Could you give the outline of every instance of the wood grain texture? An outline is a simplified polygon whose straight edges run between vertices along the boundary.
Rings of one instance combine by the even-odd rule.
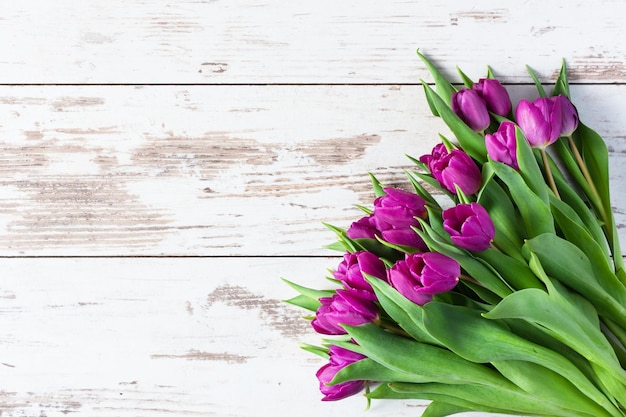
[[[497,0],[438,2],[423,0],[394,0],[382,3],[369,1],[298,1],[136,0],[107,0],[40,2],[36,0],[4,2],[0,19],[2,54],[0,61],[0,82],[9,83],[365,83],[417,83],[423,74],[414,50],[421,48],[451,71],[457,64],[470,72],[482,71],[489,63],[510,82],[529,82],[522,65],[529,64],[544,76],[554,75],[563,56],[571,64],[573,80],[584,82],[624,82],[626,78],[626,47],[622,41],[623,4],[618,0],[583,1],[557,0],[548,3],[534,0],[509,5]]]
[[[336,266],[336,259],[227,259],[145,259],[4,259],[0,265],[2,280],[0,318],[0,376],[3,382],[0,398],[1,416],[170,416],[261,416],[280,415],[317,416],[339,412],[351,416],[365,407],[365,399],[359,398],[330,405],[321,402],[314,373],[325,361],[299,349],[298,342],[320,343],[298,310],[280,301],[296,294],[279,280],[279,272],[306,285],[324,285],[324,270]],[[368,414],[375,417],[416,414],[424,402],[378,402]]]
[[[583,121],[604,136],[610,151],[612,199],[623,242],[626,235],[626,102],[626,47],[623,41],[623,4],[620,0],[525,2],[510,5],[496,0],[433,2],[422,0],[359,1],[143,0],[38,1],[2,2],[0,17],[0,378],[0,416],[17,417],[297,416],[358,415],[377,417],[419,416],[427,403],[380,401],[364,414],[365,401],[359,397],[333,403],[321,403],[315,373],[323,361],[297,348],[299,342],[320,342],[296,309],[279,301],[295,294],[279,280],[280,276],[315,288],[328,283],[323,276],[340,261],[322,247],[334,238],[321,224],[322,220],[344,227],[361,215],[355,204],[370,205],[372,197],[367,171],[373,172],[385,185],[408,187],[402,170],[412,167],[403,154],[418,156],[430,150],[445,127],[429,113],[418,81],[431,79],[414,52],[419,47],[454,79],[456,64],[474,79],[482,76],[488,63],[507,84],[515,100],[535,95],[524,67],[528,63],[545,83],[553,81],[564,57],[569,65],[573,97]],[[463,417],[488,417],[482,413],[467,413]]]
[[[404,154],[418,156],[429,152],[446,125],[430,114],[419,86],[245,86],[62,87],[0,87],[0,111],[7,116],[0,122],[0,185],[3,195],[0,204],[0,255],[28,255],[321,255],[333,236],[320,224],[325,221],[345,228],[361,215],[355,204],[370,206],[373,198],[368,172],[374,173],[385,185],[409,187],[403,171],[412,166]],[[615,210],[621,228],[626,224],[626,202],[623,191],[626,144],[620,123],[626,115],[621,86],[573,86],[572,93],[584,121],[605,137],[610,147]],[[535,87],[525,86],[511,88],[513,97],[533,97]]]

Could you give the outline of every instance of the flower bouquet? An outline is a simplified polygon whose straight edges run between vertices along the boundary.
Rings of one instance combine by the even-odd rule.
[[[411,191],[383,186],[372,176],[375,198],[372,208],[362,207],[364,215],[346,230],[328,225],[339,239],[329,247],[343,251],[343,259],[329,278],[334,289],[312,289],[287,281],[299,294],[287,301],[310,311],[312,329],[325,336],[321,346],[303,345],[304,349],[329,359],[317,373],[324,400],[338,400],[364,391],[368,399],[422,399],[431,401],[422,416],[440,417],[462,412],[475,411],[518,415],[608,417],[626,416],[626,274],[610,203],[607,147],[600,136],[579,121],[577,111],[570,101],[565,63],[549,95],[529,68],[539,94],[534,101],[521,100],[514,109],[507,91],[488,68],[487,76],[475,83],[459,69],[464,85],[461,89],[451,84],[428,59],[418,52],[436,82],[434,88],[423,82],[426,99],[434,115],[441,117],[455,138],[443,137],[430,154],[411,159],[417,168],[407,173]]]

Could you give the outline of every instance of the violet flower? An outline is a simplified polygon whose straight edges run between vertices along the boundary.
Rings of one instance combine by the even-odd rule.
[[[378,197],[374,202],[373,220],[372,221],[380,233],[381,238],[386,241],[393,244],[409,246],[422,250],[426,248],[425,244],[412,227],[419,227],[419,222],[416,218],[426,218],[427,212],[424,199],[415,193],[395,188],[384,188],[385,195]]]
[[[573,132],[577,129],[579,121],[578,115],[577,111],[571,102],[566,96],[562,95],[552,97],[552,99],[559,104],[561,111],[561,131],[560,136],[564,136],[566,137],[571,136]]]
[[[479,204],[474,202],[469,204],[461,204],[443,211],[442,215],[443,219],[443,228],[450,234],[452,242],[461,248],[476,252],[484,251],[489,248],[495,236],[495,227],[493,222],[485,208]]]
[[[457,192],[455,185],[459,187],[464,194],[469,195],[476,193],[480,188],[482,181],[482,177],[479,169],[475,162],[464,152],[455,148],[449,152],[444,153],[445,148],[443,144],[438,144],[433,149],[431,155],[425,155],[420,157],[420,161],[427,164],[432,175],[440,184],[444,188],[455,195]]]
[[[501,123],[497,131],[492,134],[485,134],[485,143],[489,157],[494,161],[501,162],[512,167],[517,170],[519,167],[517,159],[516,127],[514,123],[506,121]]]
[[[516,111],[516,120],[518,124],[523,132],[531,147],[544,149],[558,139],[562,131],[562,113],[560,101],[555,100],[547,97],[540,97],[533,101],[532,103],[526,100],[521,100],[518,105]]]
[[[370,252],[364,251],[359,251],[352,253],[346,253],[333,275],[336,279],[341,281],[344,286],[348,289],[353,289],[369,291],[373,293],[372,287],[364,278],[364,274],[386,280],[386,269],[382,260],[377,256]]]
[[[483,99],[489,111],[501,116],[507,116],[512,107],[511,101],[508,93],[506,89],[498,80],[483,78],[473,85],[472,89],[477,92],[479,96]]]
[[[423,305],[432,300],[434,295],[452,290],[457,284],[460,274],[460,265],[454,260],[446,256],[436,252],[427,252],[425,253],[407,254],[404,260],[397,261],[387,272],[390,284],[395,288],[404,296],[418,305]]]
[[[340,289],[331,297],[326,297],[318,299],[321,303],[311,324],[315,331],[322,334],[331,335],[339,335],[347,333],[341,325],[347,325],[356,326],[374,321],[378,318],[379,314],[378,308],[371,298],[372,294],[368,291],[362,290],[352,290]]]
[[[490,116],[485,102],[476,91],[469,89],[463,89],[452,94],[451,103],[452,109],[462,121],[466,123],[471,129],[477,132],[482,132],[490,125]]]
[[[347,236],[352,239],[364,238],[375,239],[379,232],[375,225],[373,215],[369,215],[363,217],[357,221],[353,222],[350,226],[346,232]]]
[[[320,391],[324,396],[322,401],[336,401],[359,393],[365,386],[365,381],[349,381],[333,385],[327,385],[333,380],[337,373],[347,366],[365,358],[365,356],[341,347],[332,344],[329,349],[329,362],[320,368],[316,374],[320,384]]]

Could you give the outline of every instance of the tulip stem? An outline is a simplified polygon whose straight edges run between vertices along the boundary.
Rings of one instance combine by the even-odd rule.
[[[606,215],[603,205],[602,207],[601,199],[585,163],[584,162],[580,153],[571,135],[567,137],[571,148],[571,149],[582,173],[591,190],[593,197],[597,201],[596,205],[598,210],[600,211],[600,215],[604,222],[606,219]]]
[[[545,169],[548,182],[549,185],[552,190],[557,198],[560,200],[561,198],[556,186],[552,172],[550,166],[545,148],[541,148],[541,153],[544,164]]]
[[[461,280],[466,281],[471,283],[482,287],[484,285],[472,277],[469,276],[464,274],[461,274],[459,277]]]

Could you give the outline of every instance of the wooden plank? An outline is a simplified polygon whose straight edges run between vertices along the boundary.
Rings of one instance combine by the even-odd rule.
[[[319,343],[320,339],[300,317],[302,311],[280,301],[296,294],[278,279],[281,274],[306,285],[317,286],[328,284],[324,277],[326,269],[336,267],[337,259],[228,259],[145,259],[4,259],[0,261],[0,272],[2,276],[0,319],[0,373],[3,383],[0,393],[0,409],[3,417],[44,415],[53,417],[69,415],[110,416],[257,416],[295,415],[306,417],[333,414],[352,415],[365,407],[365,399],[357,398],[331,404],[321,402],[315,372],[326,361],[299,349],[299,342]],[[375,402],[368,416],[416,416],[424,402]]]
[[[0,256],[37,255],[327,255],[321,247],[334,239],[320,223],[324,221],[346,227],[361,215],[355,204],[370,205],[373,197],[367,172],[374,172],[386,185],[408,187],[403,170],[412,166],[403,154],[418,156],[430,151],[437,140],[437,132],[446,130],[442,121],[430,115],[420,86],[167,86],[140,87],[120,86],[0,87],[0,158]],[[626,118],[626,107],[622,102],[625,86],[573,86],[572,93],[583,120],[606,138],[610,151],[611,175],[615,212],[624,238],[626,219],[626,197],[623,186],[626,173],[626,144],[621,121]],[[515,100],[535,94],[530,85],[510,89]]]
[[[523,65],[529,64],[543,76],[553,76],[563,56],[572,67],[572,79],[582,82],[626,82],[626,47],[622,41],[622,4],[613,0],[587,1],[556,0],[547,3],[535,0],[508,5],[496,0],[484,0],[476,3],[391,0],[385,3],[354,1],[333,2],[231,0],[227,2],[204,0],[184,0],[173,2],[166,0],[94,0],[82,2],[67,0],[45,3],[29,0],[3,4],[0,25],[2,44],[0,71],[2,83],[321,83],[414,83],[425,76],[424,68],[414,53],[418,47],[451,71],[457,64],[474,76],[482,74],[486,65],[491,65],[510,82],[529,82]]]

